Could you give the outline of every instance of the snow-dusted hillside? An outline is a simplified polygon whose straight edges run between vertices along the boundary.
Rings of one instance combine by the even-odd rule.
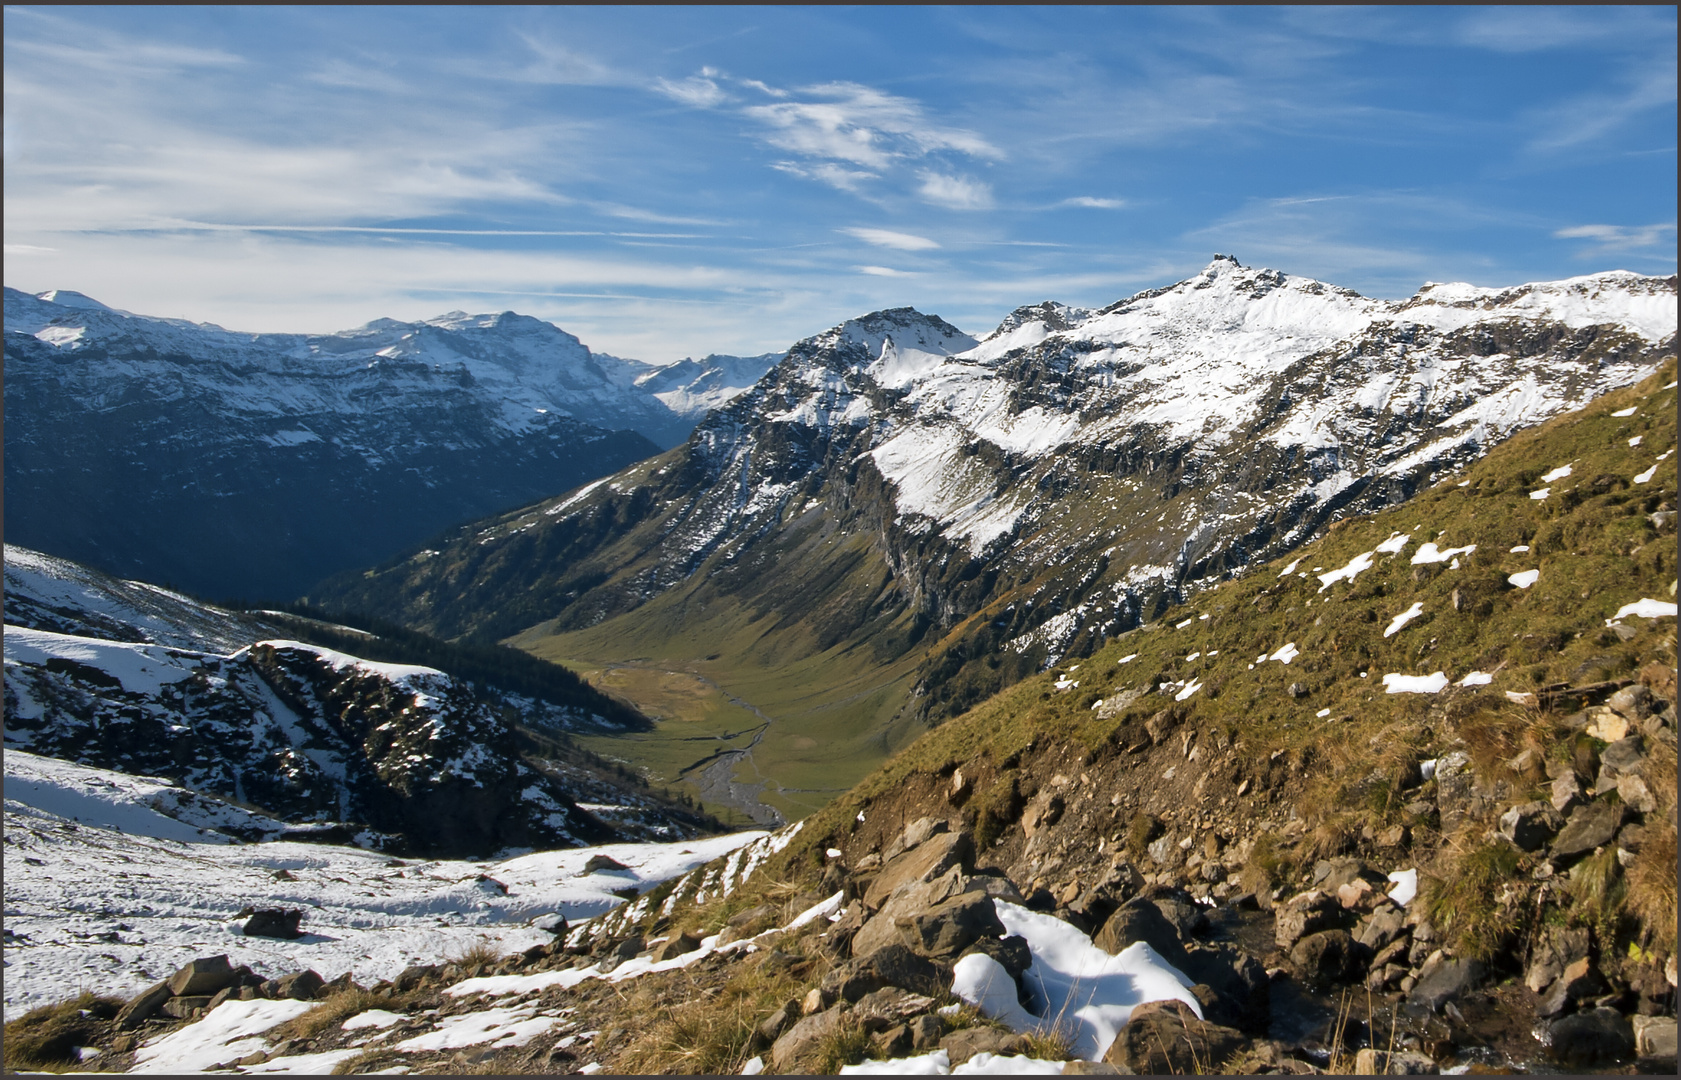
[[[1200,587],[1289,549],[1340,517],[1397,502],[1479,456],[1504,437],[1640,378],[1675,347],[1676,281],[1616,272],[1505,289],[1429,284],[1408,300],[1384,301],[1219,256],[1194,278],[1092,311],[1048,303],[1018,309],[981,342],[911,308],[875,313],[798,343],[770,376],[706,419],[670,462],[634,467],[583,494],[489,522],[372,577],[336,583],[333,601],[352,607],[387,604],[437,632],[577,629],[632,613],[661,591],[696,581],[790,620],[813,617],[820,648],[862,636],[899,655],[932,627],[958,631],[927,664],[924,688],[936,707],[956,708],[1056,656],[1082,652]]]
[[[272,977],[308,967],[331,977],[347,970],[364,983],[394,976],[410,963],[434,963],[486,939],[509,951],[553,940],[549,932],[529,926],[535,917],[557,912],[576,922],[621,905],[620,891],[649,888],[762,836],[750,833],[662,844],[620,844],[528,854],[500,861],[402,861],[356,848],[285,841],[239,844],[217,830],[232,825],[247,831],[260,819],[231,805],[210,802],[166,781],[83,766],[9,749],[5,756],[6,1018],[86,989],[127,996],[198,956],[221,953]],[[243,937],[238,912],[247,905],[302,908],[304,936],[294,941]],[[587,869],[591,857],[611,857],[626,869]]]
[[[593,353],[573,335],[528,315],[452,313],[415,324],[383,319],[349,331],[323,335],[235,333],[215,326],[132,315],[64,290],[34,295],[5,290],[7,388],[6,479],[9,537],[114,572],[221,596],[287,600],[328,573],[378,561],[450,525],[563,491],[684,440],[703,409],[729,398],[770,365],[769,358],[726,358],[689,372],[686,360],[668,369]]]
[[[467,682],[427,666],[378,662],[286,638],[302,621],[278,614],[231,612],[143,583],[118,579],[14,545],[5,546],[5,740],[7,751],[24,750],[137,775],[163,775],[214,803],[227,798],[262,812],[228,809],[227,834],[249,838],[312,830],[373,845],[428,852],[486,852],[509,846],[545,846],[690,835],[694,827],[657,802],[572,761],[537,755],[521,727],[551,734],[568,729],[613,730],[613,721],[587,711]],[[349,628],[331,627],[348,640],[380,640]]]

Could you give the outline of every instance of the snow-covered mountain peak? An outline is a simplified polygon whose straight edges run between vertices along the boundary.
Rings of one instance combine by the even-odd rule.
[[[942,356],[952,355],[975,347],[976,339],[934,315],[925,314],[910,307],[876,311],[847,321],[800,344],[830,349],[844,341],[861,346],[871,361],[880,360],[889,338],[897,351],[908,350]]]
[[[55,289],[37,294],[37,299],[60,306],[79,309],[105,311],[116,311],[106,305],[82,293],[71,290]]]

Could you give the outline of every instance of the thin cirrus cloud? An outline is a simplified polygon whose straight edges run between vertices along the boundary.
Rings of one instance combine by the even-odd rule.
[[[1077,196],[1063,200],[1059,205],[1075,207],[1099,209],[1121,209],[1127,205],[1125,201],[1120,199],[1086,196]]]
[[[1623,226],[1604,224],[1589,224],[1559,229],[1552,234],[1558,239],[1579,239],[1591,241],[1588,251],[1593,254],[1609,254],[1621,252],[1638,252],[1663,246],[1672,248],[1677,234],[1677,226],[1675,222],[1638,226]]]
[[[964,176],[949,175],[929,170],[922,170],[917,173],[921,182],[919,192],[927,202],[957,210],[978,210],[992,208],[993,196],[991,186]]]
[[[877,265],[861,265],[855,268],[861,273],[870,276],[899,278],[918,276],[915,273]]]
[[[941,246],[938,242],[926,237],[885,229],[861,227],[849,227],[838,231],[877,246],[911,252],[937,249]]]

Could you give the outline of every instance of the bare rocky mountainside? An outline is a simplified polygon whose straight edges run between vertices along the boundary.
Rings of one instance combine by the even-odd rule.
[[[336,335],[254,334],[115,311],[87,297],[64,290],[33,296],[8,288],[5,293],[7,408],[5,479],[8,539],[124,576],[168,584],[210,597],[287,601],[327,574],[385,559],[449,526],[539,499],[622,467],[683,440],[705,409],[752,384],[777,357],[715,357],[663,367],[593,353],[571,334],[529,316],[451,314],[416,324],[384,319]]]
[[[123,983],[122,997],[87,994],[21,1016],[7,1025],[8,1066],[178,1072],[1109,1074],[1675,1073],[1677,1056],[1676,365],[1670,354],[1648,376],[1517,434],[1393,508],[1348,516],[1285,555],[1204,590],[1078,658],[1065,657],[928,732],[804,821],[697,853],[592,856],[584,869],[623,875],[625,901],[587,920],[545,921],[478,949],[390,962],[328,965],[306,937],[257,955],[235,935]],[[578,867],[537,853],[497,868],[507,904],[542,905]],[[88,839],[37,816],[16,834],[8,814],[8,892],[23,852],[44,866]]]
[[[347,573],[311,590],[312,600],[335,611],[376,611],[441,637],[511,638],[536,654],[608,674],[644,657],[650,678],[679,670],[755,707],[754,742],[736,741],[737,797],[792,818],[825,801],[919,731],[1062,659],[1081,657],[1179,602],[1293,548],[1341,519],[1404,502],[1516,432],[1646,376],[1675,347],[1676,281],[1616,272],[1500,290],[1430,284],[1405,301],[1383,301],[1219,256],[1194,278],[1090,311],[1049,303],[1018,310],[982,342],[911,308],[873,313],[798,343],[758,385],[703,420],[685,445],[567,495],[469,526],[372,572]],[[699,767],[672,757],[666,776]]]
[[[646,727],[647,720],[570,678],[519,692],[419,664],[371,660],[348,651],[405,660],[404,643],[279,612],[236,613],[10,545],[5,550],[5,747],[138,776],[168,777],[182,788],[187,817],[242,840],[294,839],[359,844],[400,854],[480,856],[511,847],[562,847],[613,840],[674,839],[714,828],[714,823],[570,745],[571,732]]]

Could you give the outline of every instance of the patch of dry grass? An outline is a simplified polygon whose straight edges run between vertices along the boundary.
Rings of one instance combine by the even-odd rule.
[[[1503,912],[1498,900],[1502,886],[1515,878],[1521,856],[1517,848],[1502,839],[1490,842],[1472,840],[1451,846],[1432,872],[1421,874],[1423,899],[1431,923],[1446,932],[1457,954],[1486,963],[1501,953],[1515,929]]]
[[[1677,830],[1667,819],[1648,827],[1647,835],[1634,861],[1627,871],[1626,902],[1628,911],[1641,924],[1642,936],[1653,950],[1663,956],[1675,952],[1677,937]]]
[[[384,997],[362,988],[350,988],[336,993],[321,1002],[309,1011],[281,1025],[276,1032],[276,1038],[313,1039],[329,1031],[348,1019],[370,1009],[382,1009],[398,1011],[411,1000],[411,995],[396,995]]]
[[[85,992],[75,998],[31,1010],[4,1025],[4,1066],[7,1071],[43,1071],[58,1072],[81,1067],[74,1055],[75,1047],[90,1043],[98,1032],[95,1021],[111,1019],[123,1005],[122,1001]]]

